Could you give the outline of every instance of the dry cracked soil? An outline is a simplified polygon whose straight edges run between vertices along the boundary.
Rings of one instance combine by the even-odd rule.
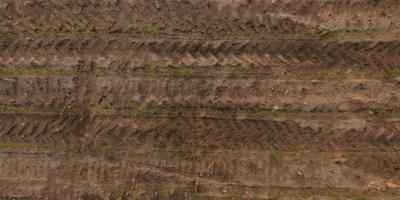
[[[0,0],[0,199],[59,200],[199,199],[310,200],[400,200],[400,2],[396,0]]]

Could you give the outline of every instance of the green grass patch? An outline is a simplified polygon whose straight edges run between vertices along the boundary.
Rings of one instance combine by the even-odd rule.
[[[338,37],[340,38],[345,37],[352,34],[375,34],[382,33],[388,30],[389,29],[382,27],[370,28],[360,27],[356,27],[358,28],[350,29],[333,29],[325,28],[315,29],[311,31],[304,33],[307,37],[318,39],[320,39],[330,37]]]
[[[48,150],[53,149],[53,147],[46,145],[36,145],[32,144],[18,143],[0,143],[0,149],[5,149],[22,150],[39,150],[37,151],[44,150]]]
[[[324,28],[322,29],[318,29],[308,32],[305,33],[306,36],[313,38],[320,39],[326,37],[331,36],[335,33],[337,32],[334,30]]]
[[[160,33],[160,29],[158,25],[154,24],[144,24],[140,25],[136,28],[138,33],[143,35],[148,34],[152,35],[156,35]]]
[[[284,154],[280,152],[271,152],[269,157],[271,161],[277,161],[281,160],[284,156]]]
[[[400,68],[397,68],[391,71],[392,76],[393,75],[396,76],[400,76]]]
[[[65,107],[58,108],[57,111],[59,114],[64,115],[79,115],[84,113],[84,110],[82,108],[70,106],[63,106]]]
[[[191,77],[196,75],[196,70],[191,68],[184,68],[179,70],[179,74],[186,77]]]
[[[24,107],[8,106],[0,106],[0,112],[3,113],[22,113],[30,111],[29,109]]]
[[[97,76],[98,77],[107,75],[108,70],[107,70],[103,68],[95,68],[95,72],[94,70],[95,76]]]
[[[193,68],[172,68],[170,67],[166,69],[165,72],[162,72],[167,76],[177,76],[192,77],[196,75],[197,73],[195,69]]]
[[[102,34],[107,32],[105,30],[94,27],[90,28],[79,28],[71,27],[67,29],[66,32],[74,34],[80,34],[93,35],[97,35]]]
[[[117,109],[115,108],[111,108],[97,107],[93,106],[95,107],[91,107],[87,110],[89,110],[89,112],[96,114],[117,114],[119,113]]]
[[[171,156],[183,157],[187,157],[192,155],[192,151],[187,149],[166,149],[162,151],[164,152],[162,153],[164,153]]]
[[[156,74],[157,72],[157,66],[153,64],[148,64],[146,68],[146,72],[152,74]]]
[[[4,29],[6,28],[0,27],[0,36],[5,36],[9,35],[9,34],[8,30]]]

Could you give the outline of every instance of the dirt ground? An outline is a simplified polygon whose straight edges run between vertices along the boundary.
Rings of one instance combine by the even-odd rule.
[[[96,200],[163,199],[177,200],[187,199],[322,200],[400,200],[400,39],[400,1],[392,0],[22,0],[0,0],[0,199]]]

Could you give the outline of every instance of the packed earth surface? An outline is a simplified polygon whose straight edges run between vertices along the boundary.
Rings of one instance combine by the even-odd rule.
[[[180,200],[186,199],[323,200],[399,200],[400,194],[400,1],[394,0],[0,0],[0,199],[97,200],[161,199]]]

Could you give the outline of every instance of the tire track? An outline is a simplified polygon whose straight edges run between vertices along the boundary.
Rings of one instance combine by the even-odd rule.
[[[385,150],[398,148],[400,140],[399,131],[399,122],[396,118],[384,120],[380,122],[364,118],[337,119],[333,122],[329,119],[320,119],[316,117],[308,119],[301,119],[301,117],[261,119],[257,120],[253,119],[198,118],[184,117],[173,118],[149,116],[143,117],[94,116],[89,118],[84,116],[40,115],[25,115],[11,116],[2,114],[2,119],[0,136],[3,141],[15,143],[27,142],[37,144],[85,145],[108,146],[141,146],[145,145],[156,146],[178,146],[206,148],[216,147],[226,149],[246,149],[293,150],[309,150],[316,151],[376,149]]]

